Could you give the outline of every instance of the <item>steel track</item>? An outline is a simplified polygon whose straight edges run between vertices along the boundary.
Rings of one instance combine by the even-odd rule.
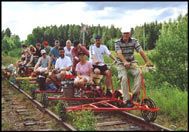
[[[128,123],[133,124],[137,124],[137,126],[139,126],[145,130],[152,131],[173,131],[170,129],[165,127],[158,124],[152,122],[148,122],[144,121],[145,120],[140,117],[136,116],[127,112],[118,112],[120,115],[121,113],[122,117],[123,115],[126,121],[127,119]],[[36,100],[32,99],[32,97],[27,93],[21,89],[16,85],[12,82],[8,80],[9,83],[16,89],[23,94],[33,103],[37,106],[37,108],[43,112],[45,112],[51,116],[51,117],[55,119],[60,123],[67,129],[71,131],[76,131],[76,129],[74,127],[67,123],[63,121],[55,114],[51,111],[49,109],[45,108],[44,107],[41,103]],[[116,120],[114,125],[119,125],[119,123],[116,124]],[[122,123],[121,121],[120,124]]]

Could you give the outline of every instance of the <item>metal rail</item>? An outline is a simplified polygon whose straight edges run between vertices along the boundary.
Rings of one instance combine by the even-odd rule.
[[[140,117],[136,116],[127,112],[118,112],[124,115],[130,122],[138,125],[139,126],[140,126],[145,129],[151,131],[173,131],[170,129],[155,123],[143,121],[145,120]],[[9,83],[16,89],[22,93],[30,100],[36,105],[37,105],[38,109],[39,109],[43,112],[45,112],[62,124],[62,125],[66,127],[66,129],[73,131],[77,131],[76,130],[74,127],[67,123],[62,121],[61,118],[60,118],[55,114],[53,112],[46,108],[44,108],[42,104],[36,100],[34,100],[31,96],[21,89],[16,85],[12,82],[8,80]]]
[[[12,82],[8,80],[9,83],[16,89],[23,94],[30,100],[33,102],[31,103],[34,103],[40,111],[45,112],[60,123],[67,129],[71,131],[76,131],[76,129],[74,127],[67,123],[61,120],[58,116],[48,109],[43,107],[43,105],[39,102],[38,101],[33,99],[31,96],[21,89],[16,85]]]
[[[134,115],[127,112],[120,112],[122,113],[130,120],[132,121],[130,122],[133,122],[139,125],[140,126],[141,126],[147,130],[151,131],[155,131],[153,130],[158,131],[174,131],[170,129],[160,125],[152,122],[148,122],[144,121],[145,120],[140,117]]]

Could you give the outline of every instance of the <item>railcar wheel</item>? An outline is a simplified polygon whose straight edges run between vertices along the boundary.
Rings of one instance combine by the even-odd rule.
[[[44,108],[47,108],[48,106],[48,102],[49,104],[48,100],[48,96],[46,94],[42,94],[41,97],[41,101],[44,106]]]
[[[157,118],[157,111],[153,112],[146,110],[141,110],[141,114],[145,121],[152,122]],[[156,106],[153,100],[149,98],[145,98],[147,99],[142,100],[141,105],[146,105],[150,108],[155,108]]]

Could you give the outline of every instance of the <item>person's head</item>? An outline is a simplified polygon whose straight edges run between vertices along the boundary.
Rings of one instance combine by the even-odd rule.
[[[36,43],[36,48],[40,49],[41,47],[41,43]]]
[[[122,34],[122,38],[124,41],[128,41],[130,37],[130,32],[128,30],[127,32],[123,32]]]
[[[29,48],[31,53],[34,53],[35,51],[35,47],[32,45],[30,45]]]
[[[55,47],[59,48],[58,47],[60,46],[60,41],[59,40],[55,40]]]
[[[78,48],[78,47],[80,43],[78,40],[75,40],[74,43],[74,48]]]
[[[85,62],[86,61],[86,57],[85,53],[81,52],[79,53],[78,54],[79,58],[81,62]]]
[[[64,56],[64,48],[60,47],[59,50],[59,54],[62,59]]]
[[[41,55],[44,57],[46,57],[46,52],[43,48],[41,51]]]
[[[101,43],[101,37],[102,36],[98,35],[95,37],[95,43],[97,47],[99,47]]]
[[[47,47],[48,46],[48,42],[46,41],[44,41],[43,44],[44,47]]]
[[[69,48],[71,47],[71,42],[72,41],[68,40],[66,42],[66,47]]]

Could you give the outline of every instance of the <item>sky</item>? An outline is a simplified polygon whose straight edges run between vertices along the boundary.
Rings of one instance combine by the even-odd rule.
[[[52,2],[7,2],[3,1],[5,2],[1,2],[2,22],[2,30],[5,30],[8,26],[13,34],[19,35],[20,39],[23,40],[27,40],[27,35],[31,34],[33,29],[37,27],[37,26],[42,27],[53,25],[57,25],[57,26],[69,24],[76,24],[80,25],[81,23],[89,25],[96,25],[100,24],[102,26],[111,26],[112,24],[117,28],[121,28],[122,31],[127,31],[136,26],[144,25],[144,22],[148,23],[156,21],[161,22],[167,21],[170,19],[175,20],[180,14],[185,15],[188,11],[188,1],[176,2],[115,2],[117,1],[111,2]]]

